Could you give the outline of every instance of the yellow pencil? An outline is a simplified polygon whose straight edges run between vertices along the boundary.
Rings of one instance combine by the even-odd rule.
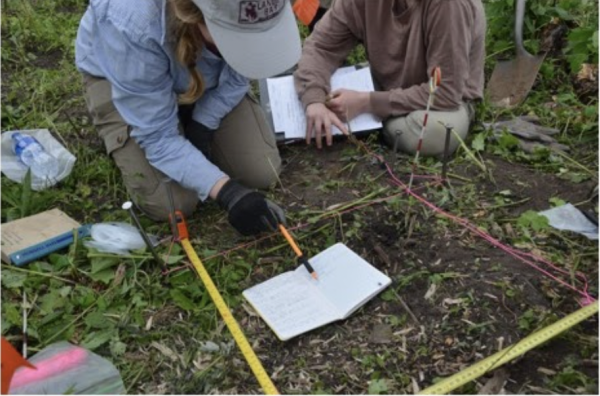
[[[319,280],[316,271],[312,267],[307,259],[297,245],[294,240],[285,227],[281,224],[279,224],[279,228],[283,235],[290,245],[294,251],[298,258],[298,261],[304,265],[307,269],[311,276],[316,280]]]

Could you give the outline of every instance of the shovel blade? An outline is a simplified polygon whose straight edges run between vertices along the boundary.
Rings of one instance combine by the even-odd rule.
[[[524,54],[512,60],[498,62],[494,69],[487,88],[489,100],[491,104],[497,107],[510,108],[517,106],[524,100],[531,89],[534,83],[540,67],[544,59],[544,55],[536,55]]]

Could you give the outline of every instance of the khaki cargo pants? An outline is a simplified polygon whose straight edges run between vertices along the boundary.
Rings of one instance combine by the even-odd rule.
[[[167,220],[169,212],[169,203],[166,188],[161,182],[167,176],[149,164],[144,152],[136,142],[129,136],[131,128],[122,118],[112,102],[111,85],[107,80],[84,74],[83,79],[87,107],[100,136],[104,141],[107,152],[113,159],[120,170],[125,186],[130,197],[142,211],[155,220]],[[257,101],[248,95],[223,119],[219,128],[215,133],[212,149],[214,163],[226,174],[251,188],[267,188],[275,181],[281,169],[281,160],[274,135]],[[197,193],[172,182],[171,186],[176,208],[188,216],[193,212],[199,200]],[[199,171],[197,177],[202,177]]]
[[[459,136],[464,140],[468,132],[475,113],[473,104],[469,103],[462,103],[456,111],[430,111],[426,130],[424,134],[421,150],[421,154],[427,156],[442,156],[444,151],[446,132],[444,126],[440,122],[452,125]],[[384,122],[383,131],[384,139],[389,146],[405,153],[414,154],[417,147],[425,112],[424,110],[421,110],[412,112],[405,116],[390,118]],[[454,152],[460,143],[452,133],[449,150],[449,154]]]

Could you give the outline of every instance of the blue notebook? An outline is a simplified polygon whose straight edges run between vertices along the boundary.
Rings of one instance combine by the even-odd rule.
[[[58,209],[53,209],[25,218],[2,224],[2,260],[10,264],[21,266],[68,246],[74,241],[75,234],[80,238],[90,235],[91,225],[82,225]]]

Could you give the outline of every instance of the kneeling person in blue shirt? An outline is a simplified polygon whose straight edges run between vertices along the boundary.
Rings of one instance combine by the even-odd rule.
[[[146,214],[157,220],[167,220],[169,212],[168,196],[161,181],[170,177],[176,207],[188,216],[200,200],[214,199],[227,211],[230,223],[242,234],[249,235],[274,229],[284,220],[283,210],[253,188],[267,188],[274,181],[282,165],[274,136],[257,101],[249,93],[249,78],[263,78],[283,72],[293,66],[300,57],[300,38],[289,0],[146,0],[142,1],[92,0],[79,26],[76,44],[76,63],[83,76],[87,106],[108,153],[119,167],[127,190],[134,201]]]

